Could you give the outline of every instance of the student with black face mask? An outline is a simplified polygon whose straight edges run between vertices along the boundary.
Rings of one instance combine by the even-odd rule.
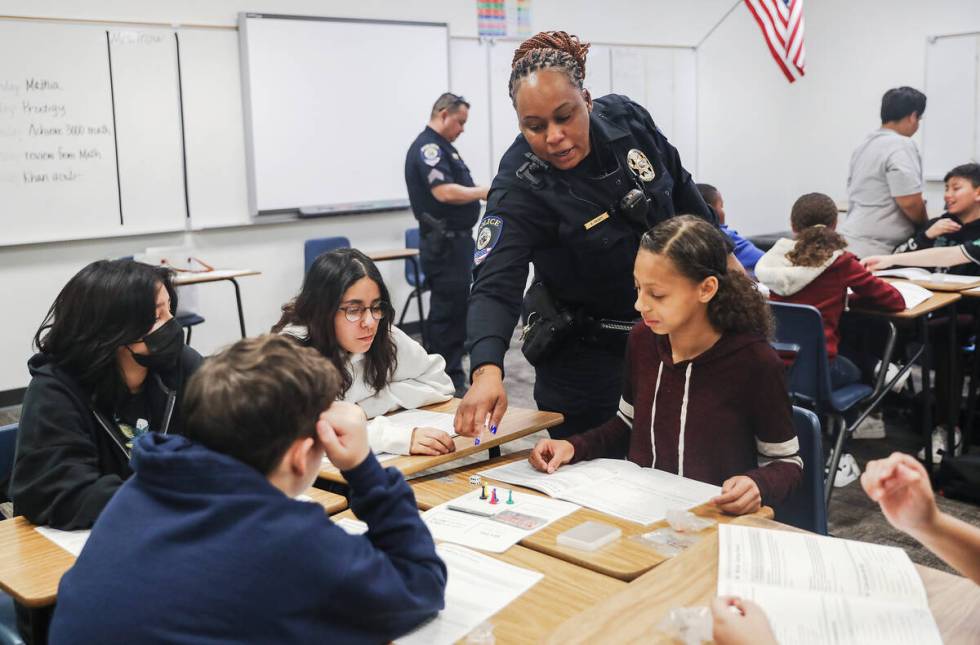
[[[184,383],[202,362],[199,354],[184,344],[183,330],[172,314],[176,311],[176,296],[169,269],[123,260],[95,262],[85,267],[67,283],[53,304],[33,341],[38,351],[28,362],[32,378],[23,401],[10,494],[16,512],[34,523],[67,530],[89,528],[118,487],[131,473],[129,458],[134,439],[145,432],[180,433],[181,427],[178,411]]]

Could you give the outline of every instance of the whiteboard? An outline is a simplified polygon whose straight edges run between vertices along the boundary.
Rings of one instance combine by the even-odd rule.
[[[462,158],[470,169],[475,185],[489,185],[495,173],[490,150],[491,107],[489,97],[487,49],[481,46],[480,41],[473,39],[452,39],[450,44],[451,76],[451,91],[464,97],[470,104],[469,115],[464,131],[454,143]]]
[[[980,144],[980,116],[978,112],[978,92],[980,71],[977,64],[978,34],[936,38],[926,45],[926,83],[927,107],[922,121],[923,137],[923,172],[927,180],[941,180],[947,172],[955,166],[976,160]]]
[[[181,29],[178,33],[180,52],[187,166],[190,220],[192,229],[248,224],[251,220],[248,209],[244,130],[239,65],[238,33],[232,30],[205,30]]]
[[[449,86],[448,28],[447,24],[368,21],[252,14],[240,14],[239,27],[250,186],[250,206],[252,213],[273,212],[308,207],[347,209],[408,203],[403,169],[406,149],[428,120],[432,104]]]
[[[0,183],[2,230],[0,245],[100,237],[182,229],[186,220],[182,186],[183,167],[180,142],[176,47],[173,36],[160,32],[108,29],[96,26],[0,20]]]

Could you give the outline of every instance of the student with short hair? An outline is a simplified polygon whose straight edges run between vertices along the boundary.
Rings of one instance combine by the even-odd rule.
[[[928,219],[922,194],[924,185],[920,153],[911,138],[917,131],[926,107],[926,95],[910,86],[889,89],[883,96],[880,109],[881,127],[870,134],[852,154],[847,181],[849,207],[847,216],[840,228],[840,233],[848,241],[848,250],[859,257],[889,252],[913,234],[916,226],[924,224]]]
[[[369,425],[370,444],[374,451],[401,454],[437,455],[455,451],[455,444],[446,432],[433,428],[406,429],[391,423],[382,415],[401,408],[412,409],[452,399],[455,388],[445,369],[445,362],[439,354],[428,354],[424,348],[392,323],[394,312],[387,288],[374,262],[359,250],[344,248],[325,253],[316,258],[305,278],[299,295],[282,307],[282,316],[271,331],[288,335],[317,350],[331,362],[341,375],[340,399],[358,404],[372,421]]]
[[[931,267],[941,270],[956,266],[958,273],[980,275],[980,164],[968,163],[953,168],[944,176],[946,213],[930,221],[924,230],[896,248],[894,254],[869,256],[863,259],[863,264],[870,270],[880,270],[895,266],[910,266]]]
[[[318,353],[279,335],[240,340],[205,363],[188,385],[183,408],[187,436],[148,434],[138,438],[133,455],[134,474],[110,501],[72,569],[62,578],[50,633],[51,643],[322,642],[387,642],[404,634],[443,609],[447,571],[417,510],[413,493],[398,471],[381,469],[368,444],[363,411],[352,403],[335,402],[342,381],[334,367]],[[341,470],[350,486],[350,508],[370,527],[365,535],[351,536],[333,523],[319,504],[293,499],[314,483],[324,454]]]
[[[863,259],[863,264],[871,271],[886,269],[894,265],[928,267],[941,272],[955,266],[957,273],[980,276],[980,164],[970,163],[955,167],[944,176],[946,213],[930,222],[926,229],[897,248],[895,254],[870,256]],[[963,364],[961,353],[937,351],[934,355],[936,364],[936,400],[948,401],[951,393],[958,398],[962,390]],[[947,427],[954,427],[954,453],[961,448],[958,412],[951,419],[949,406],[939,405],[936,410],[937,426],[934,430],[932,440],[935,462],[941,458],[940,451],[949,452]],[[973,332],[973,323],[970,315],[962,315],[956,321],[957,340],[966,341]],[[938,326],[943,319],[933,320],[937,341],[940,331]]]
[[[803,473],[781,361],[767,342],[774,326],[765,300],[745,273],[728,267],[726,239],[713,225],[693,216],[679,216],[659,224],[642,237],[633,271],[638,294],[634,306],[643,318],[630,332],[626,357],[625,384],[617,415],[599,427],[565,440],[543,439],[534,447],[528,460],[538,471],[553,472],[563,464],[602,457],[624,458],[644,467],[652,467],[722,487],[722,493],[712,501],[725,513],[744,514],[784,500],[799,482]]]
[[[719,221],[719,228],[732,242],[734,246],[733,254],[742,266],[748,271],[753,271],[756,264],[764,253],[749,240],[741,236],[738,232],[727,225],[723,198],[719,190],[712,185],[705,183],[698,183],[697,187],[706,204],[712,207]]]
[[[33,340],[38,352],[27,362],[32,377],[23,400],[10,491],[16,513],[24,516],[33,523],[67,530],[89,528],[115,492],[131,474],[130,453],[135,436],[150,431],[168,434],[181,433],[182,426],[179,406],[185,382],[202,361],[198,353],[184,344],[184,331],[173,316],[178,302],[171,278],[171,270],[127,260],[95,261],[78,272],[59,293]]]

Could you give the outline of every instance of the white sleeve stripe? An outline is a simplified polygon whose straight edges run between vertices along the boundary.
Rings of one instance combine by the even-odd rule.
[[[756,443],[757,451],[761,454],[770,457],[785,457],[799,452],[799,443],[797,438],[795,437],[787,441],[778,443],[771,443],[756,439]]]
[[[971,261],[975,264],[980,264],[980,259],[975,259],[966,249],[966,244],[962,244],[959,248],[967,260]]]
[[[626,425],[632,431],[633,425],[632,418],[627,417],[621,412],[617,412],[617,417],[621,419]]]
[[[619,404],[619,412],[627,417],[632,420],[634,416],[634,406],[627,402],[621,397]]]
[[[757,460],[759,466],[763,467],[776,462],[785,462],[794,464],[802,470],[804,467],[801,457],[797,456],[775,459],[770,459],[760,456]]]

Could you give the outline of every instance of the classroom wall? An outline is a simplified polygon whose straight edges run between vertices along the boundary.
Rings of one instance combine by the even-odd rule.
[[[792,201],[805,192],[821,191],[840,201],[846,201],[846,180],[850,153],[879,123],[880,96],[889,88],[907,84],[924,90],[926,36],[980,30],[980,3],[975,0],[882,0],[855,2],[851,0],[822,0],[805,4],[807,76],[791,85],[786,81],[769,54],[757,25],[748,11],[741,6],[698,48],[699,164],[696,179],[716,185],[723,193],[729,222],[746,234],[786,229]],[[930,182],[927,190],[928,210],[938,215],[943,209],[941,183]],[[928,104],[923,129],[928,137]],[[921,151],[922,132],[915,136]]]
[[[299,289],[302,277],[302,243],[307,238],[345,235],[364,250],[402,247],[404,230],[416,224],[407,211],[170,234],[56,243],[0,248],[0,290],[4,311],[0,341],[0,391],[24,387],[29,379],[25,363],[31,353],[30,339],[52,301],[67,279],[91,260],[138,253],[147,247],[193,245],[201,258],[217,266],[253,268],[264,274],[240,280],[249,333],[265,332],[278,318],[279,306]],[[48,18],[234,26],[239,11],[274,11],[280,13],[449,22],[451,36],[476,36],[475,3],[470,0],[361,0],[352,3],[335,0],[279,0],[263,3],[228,0],[153,2],[149,0],[89,0],[82,4],[61,0],[7,0],[0,9],[0,15]],[[697,7],[665,1],[608,0],[600,13],[591,0],[535,1],[532,6],[532,25],[535,29],[562,28],[592,40],[626,44],[695,44],[729,6],[732,0],[702,0]],[[238,337],[233,290],[228,282],[197,286],[197,311],[208,321],[193,330],[193,346],[206,355]],[[399,308],[408,294],[401,261],[379,265]],[[491,177],[475,177],[478,182],[488,182]]]

